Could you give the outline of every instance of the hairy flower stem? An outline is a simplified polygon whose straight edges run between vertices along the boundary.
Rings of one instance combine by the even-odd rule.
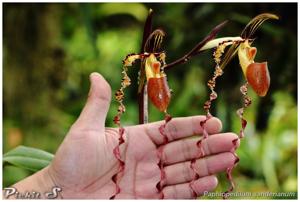
[[[156,187],[160,195],[159,197],[160,199],[164,199],[164,195],[162,191],[163,187],[163,184],[166,178],[166,175],[164,169],[164,163],[162,159],[163,150],[165,146],[169,141],[169,140],[166,133],[166,127],[169,121],[170,122],[172,118],[168,113],[165,113],[165,117],[164,120],[165,120],[164,124],[159,127],[159,131],[162,137],[163,137],[163,141],[162,145],[160,145],[157,151],[157,155],[159,160],[158,164],[157,164],[160,170],[160,180],[156,185]]]
[[[139,120],[139,124],[143,124],[148,123],[148,99],[146,79],[145,72],[145,68],[144,59],[141,59],[140,64],[140,68],[138,82],[139,80],[138,93],[138,100]],[[145,22],[144,26],[143,37],[141,45],[141,49],[140,51],[141,53],[146,52],[144,51],[149,52],[149,50],[145,50],[145,48],[146,42],[152,32],[152,26],[153,10],[149,9],[148,15]]]

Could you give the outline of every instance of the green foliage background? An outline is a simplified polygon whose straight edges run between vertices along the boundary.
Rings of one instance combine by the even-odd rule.
[[[269,21],[262,26],[257,33],[254,45],[258,48],[257,61],[268,61],[271,77],[271,86],[267,97],[259,98],[250,90],[253,103],[245,115],[249,123],[246,130],[246,135],[238,151],[241,161],[233,173],[237,186],[236,191],[259,192],[263,191],[282,192],[297,192],[297,40],[297,3],[291,3],[156,3],[110,3],[88,4],[70,3],[66,4],[46,3],[41,4],[3,3],[3,10],[3,91],[4,112],[3,129],[3,141],[4,153],[19,145],[29,146],[55,153],[72,123],[76,120],[85,102],[89,86],[88,75],[94,71],[101,73],[111,85],[113,92],[120,87],[122,59],[128,54],[140,50],[144,21],[150,8],[154,9],[154,27],[161,27],[167,34],[164,45],[167,55],[167,62],[173,61],[188,51],[207,34],[213,27],[226,19],[231,20],[218,36],[236,36],[240,34],[244,26],[251,18],[260,13],[269,12],[279,15],[280,21]],[[211,51],[207,51],[186,64],[178,66],[167,72],[169,83],[174,92],[169,110],[173,116],[184,116],[203,114],[202,106],[208,95],[207,80],[212,75],[214,65]],[[241,95],[238,87],[245,81],[235,58],[225,70],[225,74],[218,80],[217,89],[219,97],[213,108],[213,114],[223,120],[223,131],[239,131],[240,124],[235,112],[241,105]],[[134,84],[126,91],[126,101],[127,111],[122,119],[125,126],[138,123],[138,115],[136,94],[138,65],[129,71]],[[6,187],[33,173],[7,164],[3,167],[3,186]],[[113,100],[107,119],[107,126],[114,126],[112,121],[118,104]],[[162,120],[163,115],[150,106],[150,121]],[[223,174],[220,174],[220,185],[217,191],[224,191],[228,185]]]

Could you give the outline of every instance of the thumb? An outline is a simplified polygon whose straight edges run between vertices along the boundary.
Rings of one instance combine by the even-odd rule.
[[[111,90],[110,86],[104,78],[98,73],[94,72],[90,74],[90,90],[88,96],[87,101],[79,117],[76,122],[76,125],[80,127],[80,128],[89,129],[100,130],[105,128],[105,121],[110,104],[111,98]]]

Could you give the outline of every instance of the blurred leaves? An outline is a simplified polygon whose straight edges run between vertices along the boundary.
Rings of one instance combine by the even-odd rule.
[[[10,164],[26,169],[33,171],[37,171],[40,170],[45,167],[51,162],[53,158],[53,154],[44,151],[39,149],[22,146],[19,146],[14,149],[10,151],[3,155],[3,160],[4,164],[6,163]]]
[[[136,19],[142,23],[144,22],[146,18],[148,13],[148,9],[142,4],[138,3],[104,3],[106,4],[102,4],[100,8],[97,10],[97,14],[100,16],[108,16],[120,14],[128,14],[134,16]]]
[[[16,182],[21,180],[32,174],[32,171],[29,171],[25,169],[11,165],[7,165],[7,163],[3,169],[3,173],[5,174],[3,178],[3,184],[7,186],[16,183]]]

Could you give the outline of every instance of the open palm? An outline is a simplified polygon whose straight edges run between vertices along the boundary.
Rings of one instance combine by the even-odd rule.
[[[118,170],[119,165],[112,151],[118,143],[118,128],[105,128],[105,121],[111,98],[111,89],[101,75],[94,73],[91,76],[91,88],[87,103],[78,119],[71,128],[65,139],[59,148],[53,161],[47,169],[54,184],[62,188],[61,197],[66,198],[86,198],[109,199],[115,192],[115,185],[111,179]],[[158,166],[157,150],[163,142],[158,129],[163,123],[163,121],[148,124],[125,127],[125,143],[121,147],[122,157],[125,161],[125,169],[119,185],[122,191],[115,197],[122,199],[158,199],[160,195],[155,187],[160,178],[160,170]],[[195,116],[183,118],[175,118],[167,124],[166,131],[170,142],[164,146],[163,155],[164,168],[166,175],[164,182],[163,194],[165,199],[188,199],[194,197],[189,184],[194,177],[194,173],[190,167],[190,160],[197,157],[199,153],[196,143],[202,132],[199,123],[206,117],[202,116]],[[217,185],[217,179],[213,174],[223,171],[234,164],[234,157],[230,152],[232,141],[238,137],[232,133],[219,133],[221,129],[221,123],[218,119],[214,118],[207,121],[206,128],[211,135],[203,142],[205,154],[205,158],[199,158],[195,164],[200,178],[191,184],[199,196],[205,191],[212,191]],[[192,136],[196,138],[186,138]]]

